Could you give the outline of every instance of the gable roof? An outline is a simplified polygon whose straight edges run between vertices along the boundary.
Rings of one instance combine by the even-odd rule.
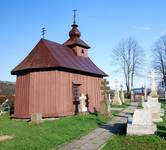
[[[36,71],[49,70],[54,70],[59,69],[69,71],[73,71],[77,73],[85,74],[89,74],[99,76],[107,76],[104,72],[99,69],[90,59],[91,58],[85,57],[77,56],[72,49],[64,45],[44,39],[41,39],[38,43],[30,53],[19,65],[14,68],[11,72],[12,75],[18,75],[21,73]]]

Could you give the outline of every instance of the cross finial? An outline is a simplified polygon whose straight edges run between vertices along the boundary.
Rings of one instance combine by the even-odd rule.
[[[73,17],[74,19],[73,24],[76,24],[76,13],[77,9],[75,9],[73,10],[74,14]]]
[[[42,33],[42,37],[44,40],[45,31],[46,31],[45,27],[43,27],[41,33]]]

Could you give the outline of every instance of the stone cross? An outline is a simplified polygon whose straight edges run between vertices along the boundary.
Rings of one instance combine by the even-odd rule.
[[[112,99],[111,101],[111,95],[112,94],[108,93],[108,99],[111,104]]]
[[[144,86],[144,100],[147,100],[147,92],[146,83]]]
[[[149,76],[151,79],[151,91],[150,95],[153,97],[157,97],[158,96],[157,92],[157,88],[156,77],[156,73],[154,69],[152,69],[150,75]]]
[[[112,102],[113,105],[121,105],[122,103],[120,99],[119,93],[120,87],[119,81],[117,80],[115,80],[115,87],[114,98]]]
[[[79,112],[86,112],[87,111],[86,102],[87,97],[82,93],[81,92],[81,96],[79,98],[80,103],[79,106]]]
[[[110,108],[111,103],[108,99],[107,101],[107,113],[110,113],[111,111],[111,106]]]
[[[118,80],[115,80],[115,90],[119,92],[120,88],[120,84]]]
[[[121,100],[123,104],[124,102],[124,98],[123,87],[121,83]]]

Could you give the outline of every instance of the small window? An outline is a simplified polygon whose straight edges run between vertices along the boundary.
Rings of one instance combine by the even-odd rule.
[[[84,54],[84,49],[81,50],[82,54]]]

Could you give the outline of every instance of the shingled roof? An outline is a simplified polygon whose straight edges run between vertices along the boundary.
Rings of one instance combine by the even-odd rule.
[[[78,56],[74,53],[73,49],[65,45],[60,44],[55,42],[44,39],[41,39],[38,43],[30,53],[18,66],[14,68],[11,72],[12,75],[18,75],[22,73],[35,71],[54,70],[62,70],[67,71],[84,74],[88,74],[98,76],[107,76],[104,72],[99,69],[88,57],[84,57]]]

